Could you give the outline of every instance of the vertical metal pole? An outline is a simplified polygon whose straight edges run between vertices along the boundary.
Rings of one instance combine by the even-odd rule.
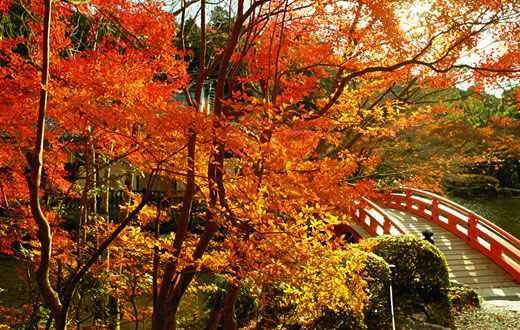
[[[392,326],[392,330],[395,330],[395,321],[394,310],[393,299],[392,284],[392,280],[393,270],[395,267],[396,266],[392,264],[390,265],[389,266],[391,271],[390,284],[390,289],[389,287],[390,293],[390,304],[391,308]]]

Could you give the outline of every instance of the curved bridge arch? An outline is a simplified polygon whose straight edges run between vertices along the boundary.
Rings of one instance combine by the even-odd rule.
[[[373,236],[384,234],[397,234],[406,233],[402,226],[389,215],[384,209],[396,209],[413,214],[443,228],[459,237],[475,249],[481,252],[511,275],[515,281],[520,282],[520,240],[516,238],[491,222],[452,201],[432,193],[412,188],[397,188],[380,195],[375,202],[368,201],[356,211],[355,218],[360,225]]]
[[[402,226],[393,220],[394,219],[376,203],[365,198],[364,197],[362,203],[358,207],[354,215],[355,220],[372,236],[377,236],[385,234],[407,234],[406,230],[402,228]]]

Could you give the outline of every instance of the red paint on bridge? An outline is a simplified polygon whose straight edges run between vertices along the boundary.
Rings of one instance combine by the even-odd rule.
[[[398,209],[421,217],[436,225],[440,226],[457,236],[475,249],[481,252],[510,274],[515,281],[520,281],[520,240],[516,238],[491,222],[452,201],[432,193],[410,188],[401,188],[392,190],[380,195],[376,202],[366,201],[367,207],[359,208],[355,215],[355,220],[367,231],[374,236],[385,234],[402,234],[406,232],[397,221],[393,220],[383,208]]]

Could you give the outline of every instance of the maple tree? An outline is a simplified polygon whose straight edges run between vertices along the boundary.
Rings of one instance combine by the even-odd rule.
[[[204,1],[179,1],[173,5],[159,1],[0,1],[0,8],[12,22],[1,26],[0,54],[2,73],[0,101],[0,181],[3,208],[13,223],[1,228],[2,235],[16,241],[28,234],[37,251],[34,259],[39,290],[58,329],[67,327],[73,297],[88,274],[109,286],[109,294],[133,305],[133,318],[139,320],[135,295],[149,293],[153,298],[153,328],[162,329],[176,328],[176,311],[198,273],[224,273],[228,282],[224,308],[215,311],[215,323],[221,317],[226,328],[237,328],[234,307],[240,285],[252,282],[262,292],[275,283],[283,283],[284,304],[298,306],[291,321],[312,323],[312,312],[327,308],[358,313],[367,299],[362,271],[362,254],[345,265],[336,250],[355,248],[333,238],[332,227],[349,219],[360,197],[371,195],[380,181],[370,178],[383,153],[367,151],[382,141],[390,141],[412,125],[435,120],[435,108],[416,107],[409,96],[413,89],[451,87],[469,74],[482,85],[518,78],[516,22],[519,14],[515,1],[428,2],[429,10],[406,20],[409,1],[359,1],[239,0],[218,8]],[[158,238],[158,225],[168,220],[165,211],[149,202],[151,192],[159,183],[184,182],[175,231],[169,239]],[[147,173],[148,193],[133,198],[128,188],[118,219],[111,219],[106,204],[112,182],[125,178],[131,188],[131,172]],[[481,53],[482,62],[472,65],[459,61],[469,52],[476,52],[480,38],[492,36],[505,50],[497,56]],[[80,211],[68,231],[62,223],[73,199],[80,200]],[[201,232],[189,229],[195,202],[203,204]],[[84,177],[80,185],[65,168],[74,155]],[[214,86],[213,107],[204,104],[203,93],[208,83]],[[152,284],[137,280],[147,274],[152,274]],[[115,165],[123,163],[124,170],[116,175]],[[98,211],[97,196],[106,201]],[[185,101],[177,101],[174,95],[184,95]],[[154,222],[155,232],[145,229]],[[31,170],[28,186],[26,165]]]
[[[501,96],[491,95],[473,88],[467,90],[453,89],[416,92],[412,101],[429,105],[431,109],[429,116],[421,116],[421,123],[401,131],[396,139],[380,141],[375,152],[384,153],[382,159],[372,171],[364,175],[405,184],[441,192],[446,189],[443,178],[448,177],[455,178],[461,173],[492,175],[499,179],[502,187],[514,188],[518,180],[516,163],[517,159],[518,141],[516,131],[518,124],[515,108],[507,91]]]

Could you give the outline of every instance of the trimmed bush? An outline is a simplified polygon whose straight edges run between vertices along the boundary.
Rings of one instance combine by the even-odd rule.
[[[361,314],[355,315],[346,311],[342,313],[336,313],[326,309],[314,325],[316,329],[386,329],[391,328],[391,316],[389,290],[390,278],[392,278],[392,284],[397,326],[405,329],[410,316],[421,314],[427,318],[428,322],[440,324],[447,320],[449,313],[450,301],[448,297],[448,289],[450,285],[448,267],[444,256],[434,245],[415,236],[402,235],[396,236],[386,235],[371,239],[374,247],[368,252],[358,252],[366,254],[365,265],[359,274],[367,279],[366,291],[369,297],[369,301]],[[394,272],[391,277],[389,264],[395,265]],[[345,263],[353,255],[345,252]]]
[[[380,256],[389,264],[395,265],[392,278],[393,283],[393,291],[395,295],[404,296],[409,296],[418,295],[423,301],[427,302],[446,297],[446,291],[450,286],[448,266],[444,255],[432,244],[418,237],[407,235],[383,235],[372,239],[375,243],[372,252]]]
[[[369,304],[364,308],[365,319],[365,323],[369,329],[381,329],[388,328],[391,323],[391,318],[389,300],[389,287],[391,272],[389,265],[383,258],[373,253],[368,253],[365,266],[365,270],[369,279],[367,280],[368,284],[367,288],[370,299]]]

